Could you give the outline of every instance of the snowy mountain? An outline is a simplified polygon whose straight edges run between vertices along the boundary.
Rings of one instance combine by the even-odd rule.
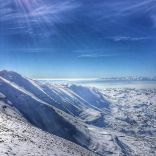
[[[10,72],[7,72],[3,71],[2,74],[0,72],[0,90],[7,98],[10,101],[14,104],[14,108],[15,106],[29,122],[38,127],[44,130],[57,135],[64,138],[82,145],[86,145],[89,143],[86,135],[75,127],[73,124],[66,120],[63,116],[64,112],[60,113],[57,113],[57,110],[49,104],[44,101],[38,97],[26,88],[25,87],[25,86],[30,87],[28,86],[32,87],[33,92],[34,91],[33,84],[30,83],[26,84],[23,82],[28,82],[28,80],[23,78],[18,79],[19,75],[17,73],[17,80],[16,77],[16,73],[14,73],[10,75]],[[77,138],[80,138],[78,137],[83,137],[84,142],[79,142]],[[8,76],[6,80],[5,78],[6,74],[8,74]],[[37,89],[36,93],[37,92],[36,94],[38,94]],[[5,76],[4,75],[3,77],[4,73],[5,72]]]
[[[88,156],[95,156],[95,154],[73,143],[56,136],[51,134],[49,134],[33,126],[25,120],[22,116],[18,111],[18,110],[11,106],[6,102],[9,102],[6,97],[2,94],[0,92],[0,155],[3,156],[7,155],[12,156],[16,155],[21,156],[23,155],[28,156],[36,155],[38,156],[42,155],[47,156],[51,155],[62,156],[83,156],[81,155]]]
[[[102,127],[105,126],[105,122],[104,122],[103,117],[104,109],[106,113],[106,111],[110,111],[109,106],[109,102],[101,96],[99,92],[97,90],[93,89],[91,89],[79,86],[71,85],[67,85],[53,84],[46,82],[47,83],[41,82],[37,82],[47,95],[54,99],[57,104],[57,106],[56,107],[62,110],[71,115],[78,117],[87,123]],[[85,91],[86,89],[86,93]]]
[[[153,156],[155,155],[156,143],[156,126],[155,128],[156,120],[156,89],[106,89],[99,89],[80,86],[73,84],[54,84],[47,81],[43,82],[30,79],[22,76],[17,73],[8,71],[0,71],[0,101],[1,105],[0,110],[0,118],[4,126],[0,129],[0,133],[7,128],[9,131],[14,131],[19,128],[18,132],[19,132],[20,137],[26,136],[20,131],[25,127],[29,127],[31,128],[24,128],[27,136],[32,136],[33,133],[39,136],[39,142],[34,138],[35,145],[29,146],[24,151],[30,152],[32,147],[36,147],[38,149],[31,152],[40,151],[34,155],[42,155],[41,152],[45,153],[45,155],[52,151],[56,152],[56,155],[94,155],[96,153],[102,156],[109,155],[117,156],[118,155],[147,156],[145,155]],[[6,139],[4,134],[2,141],[5,151],[11,146],[14,146],[19,144],[16,137],[15,137],[9,147],[9,140]],[[49,147],[50,137],[54,138],[54,135],[57,135],[56,144]],[[16,127],[9,126],[5,119],[8,118],[8,122],[16,123]],[[94,152],[94,153],[89,152],[83,148],[77,145],[80,145]],[[46,147],[40,144],[41,141],[46,142]],[[64,141],[67,146],[61,144],[60,139]],[[11,139],[15,135],[6,134],[11,136],[7,137]],[[4,154],[3,149],[0,148],[0,152]],[[14,152],[16,153],[18,149],[17,145]],[[64,140],[65,139],[75,142],[74,143]],[[68,147],[72,145],[72,150]],[[26,155],[31,155],[31,153],[26,153]],[[46,133],[41,130],[43,130],[50,133]],[[58,153],[64,151],[66,153]],[[31,125],[33,125],[39,128],[36,128]],[[81,150],[76,150],[78,148]]]
[[[74,90],[74,86],[56,85],[39,83],[35,83],[33,80],[25,78],[18,74],[14,72],[12,72],[2,71],[0,74],[3,78],[13,83],[14,83],[30,93],[34,95],[43,101],[47,103],[72,115],[79,117],[84,120],[88,123],[92,123],[92,124],[100,126],[104,126],[105,124],[102,119],[103,117],[101,110],[101,108],[106,109],[106,111],[109,111],[109,103],[107,100],[99,98],[100,94],[96,94],[97,90],[88,91],[89,94],[90,92],[90,96],[85,96],[89,98],[87,99],[86,99],[72,90],[72,87]],[[76,88],[82,91],[82,88]],[[96,101],[96,107],[94,103],[94,102]]]

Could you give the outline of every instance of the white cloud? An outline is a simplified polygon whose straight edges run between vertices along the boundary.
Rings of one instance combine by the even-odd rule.
[[[112,57],[120,55],[118,54],[82,54],[77,56],[79,57],[77,58],[95,58],[108,57]]]
[[[18,28],[22,29],[22,31],[28,32],[32,33],[33,30],[34,29],[38,28],[42,31],[47,28],[48,24],[49,25],[54,29],[51,30],[55,31],[56,27],[55,29],[57,23],[69,22],[71,20],[70,19],[66,17],[66,12],[67,13],[79,7],[79,4],[72,1],[73,0],[61,1],[54,1],[34,0],[26,0],[28,1],[22,0],[9,0],[3,1],[5,0],[0,0],[0,22],[8,22],[13,24],[8,25],[8,29],[13,31],[13,32],[17,33],[19,32],[14,30],[19,30]]]
[[[148,37],[135,37],[121,36],[115,36],[117,37],[112,37],[113,40],[117,42],[120,41],[134,41],[147,40],[152,39]]]

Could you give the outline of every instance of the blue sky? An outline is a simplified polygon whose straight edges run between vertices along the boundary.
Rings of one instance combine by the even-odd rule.
[[[145,76],[156,76],[156,4],[156,0],[73,0],[0,0],[0,70],[4,69],[13,70],[30,77],[41,78],[76,78],[101,77],[138,75]]]

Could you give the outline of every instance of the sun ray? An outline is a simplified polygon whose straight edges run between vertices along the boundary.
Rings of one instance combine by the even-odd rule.
[[[57,2],[53,0],[52,1],[34,0],[8,0],[4,2],[5,1],[0,0],[1,5],[0,6],[0,11],[1,9],[0,16],[0,21],[4,21],[12,23],[10,26],[9,31],[14,30],[14,34],[19,32],[17,31],[21,31],[30,34],[31,38],[33,35],[38,35],[42,34],[43,35],[47,35],[47,30],[49,27],[54,29],[53,30],[57,29],[56,28],[56,23],[62,22],[64,20],[63,15],[64,17],[64,12],[67,12],[76,7],[77,7],[77,5],[73,5],[70,0],[66,2],[62,1],[63,2]],[[49,34],[54,32],[55,31],[51,31]]]

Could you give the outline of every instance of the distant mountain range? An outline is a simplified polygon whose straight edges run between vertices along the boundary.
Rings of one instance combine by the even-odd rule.
[[[149,77],[135,76],[129,76],[125,77],[113,77],[105,78],[101,78],[99,79],[106,80],[129,80],[142,81],[156,81],[156,77]]]
[[[120,80],[118,81],[123,80],[124,82],[124,80],[139,81],[156,81],[156,77],[151,77],[135,76],[124,76],[126,77],[122,76],[124,77],[110,77],[94,78],[63,78],[65,79],[61,78],[44,78],[46,79],[42,78],[34,79],[35,80],[43,82],[46,81],[62,82],[69,82],[84,81],[92,81],[105,80],[109,80],[107,81],[112,80],[118,80],[116,81]]]

